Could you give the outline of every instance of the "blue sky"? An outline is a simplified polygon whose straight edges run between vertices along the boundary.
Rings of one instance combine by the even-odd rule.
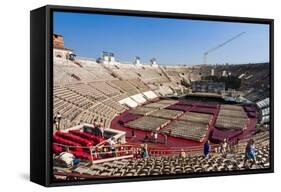
[[[246,32],[246,33],[223,47],[213,52],[208,55],[208,64],[237,63],[269,62],[269,25],[263,24],[255,24],[190,20],[139,17],[125,16],[119,16],[77,13],[54,12],[54,33],[64,35],[65,47],[73,49],[78,56],[83,57],[97,58],[101,56],[102,51],[114,52],[117,60],[124,61],[133,61],[135,56],[140,56],[142,63],[148,63],[151,58],[155,57],[160,64],[202,64],[203,60],[203,53],[213,47],[223,42],[241,32]]]

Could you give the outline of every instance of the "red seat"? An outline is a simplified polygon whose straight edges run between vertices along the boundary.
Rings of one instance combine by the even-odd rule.
[[[96,136],[94,135],[89,133],[83,132],[76,130],[73,130],[69,131],[69,132],[78,136],[81,137],[88,139],[94,142],[94,144],[97,144],[103,141],[103,138],[99,137],[100,136]]]
[[[59,145],[55,144],[51,145],[53,146],[53,153],[57,154],[62,152],[63,150],[63,148]]]
[[[85,139],[73,134],[61,132],[56,132],[56,135],[64,138],[77,143],[81,144],[83,146],[91,146],[93,145],[92,141]]]
[[[71,150],[75,150],[80,151],[83,149],[79,147],[82,146],[78,143],[73,142],[58,136],[54,135],[53,136],[53,142],[68,146],[75,146],[70,148]]]

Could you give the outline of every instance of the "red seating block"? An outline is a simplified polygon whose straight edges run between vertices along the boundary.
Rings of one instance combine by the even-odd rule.
[[[70,130],[72,131],[68,131],[71,133],[78,136],[92,141],[96,144],[97,144],[103,141],[104,139],[98,136],[93,135],[89,133],[83,132],[76,130]]]
[[[56,135],[64,138],[77,143],[81,144],[83,146],[92,146],[93,144],[93,142],[87,139],[85,139],[76,135],[68,133],[60,132],[56,132]]]
[[[83,149],[79,147],[81,146],[79,143],[73,142],[63,138],[56,135],[53,135],[53,142],[68,146],[75,146],[70,148],[72,150],[80,151]]]
[[[55,144],[52,145],[53,149],[53,153],[57,154],[62,152],[63,150],[62,146]]]

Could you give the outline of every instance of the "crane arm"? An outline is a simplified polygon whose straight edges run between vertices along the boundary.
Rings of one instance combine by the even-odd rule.
[[[204,53],[205,56],[214,51],[222,47],[228,43],[234,40],[242,35],[246,33],[247,32],[242,32],[240,33],[224,42],[218,45],[217,46],[210,49]]]

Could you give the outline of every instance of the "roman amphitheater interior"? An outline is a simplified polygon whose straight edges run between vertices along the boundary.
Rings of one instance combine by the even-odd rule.
[[[268,63],[196,65],[166,65],[158,64],[156,59],[152,58],[150,63],[142,63],[141,58],[137,57],[129,61],[119,61],[117,56],[109,52],[102,52],[100,58],[83,58],[75,55],[73,50],[64,47],[63,37],[55,34],[53,38],[53,119],[60,115],[59,125],[54,122],[53,129],[52,147],[53,155],[53,175],[56,180],[79,180],[111,177],[161,175],[180,174],[204,172],[232,171],[254,169],[266,169],[270,167],[270,69]],[[251,167],[244,164],[245,147],[249,139],[254,139],[257,152],[256,164]],[[57,158],[66,146],[73,155],[81,160],[79,165],[68,167]],[[225,156],[218,152],[220,144],[226,138],[231,142],[235,142],[239,138],[239,146],[236,150],[232,150]],[[209,158],[205,158],[203,154],[203,145],[209,139],[211,143],[211,154]],[[113,138],[117,141],[114,155],[107,143]],[[101,137],[94,126],[98,121],[104,128],[104,133]],[[141,155],[141,149],[146,145],[149,156],[144,159]],[[158,134],[157,140],[151,141],[150,136],[154,133]],[[183,151],[187,156],[181,156]]]

